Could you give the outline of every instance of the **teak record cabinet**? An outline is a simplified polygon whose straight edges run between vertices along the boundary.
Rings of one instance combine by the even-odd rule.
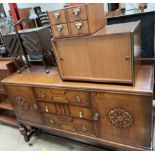
[[[51,29],[55,38],[69,37],[74,36],[78,36],[87,35],[91,34],[95,32],[107,24],[107,22],[104,11],[104,4],[94,3],[92,4],[83,4],[72,7],[66,7],[66,8],[54,11],[48,12],[49,20],[51,25],[52,25]]]
[[[55,39],[53,42],[53,46],[55,50],[55,53],[60,74],[63,80],[86,81],[98,82],[119,83],[134,85],[134,82],[136,74],[136,69],[140,64],[139,58],[141,50],[140,41],[140,21],[136,22],[133,22],[121,24],[109,25],[106,26],[94,34],[90,36],[76,37],[61,39]]]

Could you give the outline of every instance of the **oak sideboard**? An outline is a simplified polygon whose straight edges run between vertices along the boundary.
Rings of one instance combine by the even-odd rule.
[[[90,144],[97,145],[115,150],[152,150],[153,116],[152,110],[154,70],[152,66],[143,65],[138,71],[135,81],[135,87],[123,85],[116,85],[80,82],[63,82],[59,76],[57,68],[52,68],[49,74],[46,74],[43,67],[37,66],[33,66],[27,69],[20,74],[15,73],[6,78],[2,82],[3,86],[15,111],[15,113],[19,123],[19,131],[23,134],[26,141],[29,141],[28,131],[34,128],[37,128],[45,130],[53,134],[58,135]]]

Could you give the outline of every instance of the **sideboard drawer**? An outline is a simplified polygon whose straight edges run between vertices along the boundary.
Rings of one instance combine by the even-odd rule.
[[[50,127],[58,128],[59,126],[59,120],[55,115],[43,114],[44,124],[47,125],[52,126]]]
[[[67,120],[67,121],[63,119],[63,121],[58,115],[44,114],[43,113],[44,123],[46,125],[48,125],[54,128],[58,128],[60,129],[69,131],[83,134],[87,135],[91,135],[94,136],[95,134],[95,130],[94,123],[93,121],[89,121],[75,118],[69,117],[70,119]]]
[[[81,5],[81,6],[70,8],[67,10],[68,14],[69,21],[72,22],[84,20],[88,19],[87,18],[86,6],[85,5]]]
[[[63,10],[59,10],[57,11],[53,11],[48,13],[49,20],[51,25],[53,25],[65,23],[67,22],[66,19],[65,11]]]
[[[82,106],[89,106],[89,99],[90,101],[89,97],[89,93],[88,92],[72,90],[58,89],[40,88],[34,88],[34,90],[36,98],[37,99],[44,101],[49,101],[55,103],[68,103],[77,105]]]
[[[40,111],[48,113],[63,115],[75,117],[79,118],[92,119],[90,120],[94,119],[92,118],[93,116],[92,111],[88,108],[81,107],[77,106],[72,106],[68,104],[60,103],[53,103],[47,102],[49,103],[45,102],[39,102]]]
[[[64,37],[69,36],[69,30],[67,24],[58,24],[60,25],[56,25],[52,26],[52,31],[54,36],[57,37]]]
[[[74,106],[70,106],[70,114],[71,116],[80,118],[91,119],[92,121],[93,117],[92,119],[93,115],[91,109],[81,107],[77,106],[79,107]]]
[[[50,101],[52,97],[52,93],[51,93],[50,89],[44,88],[34,88],[34,92],[36,97],[36,99],[48,101]]]
[[[71,23],[70,24],[71,30],[71,34],[74,36],[78,35],[89,34],[89,31],[87,19],[86,21],[82,21]]]

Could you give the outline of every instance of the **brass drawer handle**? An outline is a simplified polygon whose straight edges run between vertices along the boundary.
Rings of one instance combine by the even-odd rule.
[[[80,8],[73,8],[73,13],[75,16],[79,15],[80,11]]]
[[[44,99],[46,96],[47,95],[43,92],[40,92],[41,97]]]
[[[81,102],[81,100],[80,96],[76,96],[76,102],[79,102],[77,103]]]
[[[38,107],[35,103],[33,106],[35,111],[36,109],[37,111]]]
[[[51,119],[49,119],[49,122],[53,125],[56,123]]]
[[[78,30],[81,29],[82,25],[82,23],[81,22],[77,22],[76,21],[75,26]]]
[[[60,13],[59,12],[55,12],[54,15],[54,16],[57,20],[60,16]]]
[[[79,117],[82,118],[83,118],[83,116],[82,112],[79,112]]]
[[[49,111],[47,106],[46,105],[45,111],[48,112]]]
[[[82,126],[82,131],[86,132],[87,130],[88,129],[84,126]]]
[[[99,121],[99,114],[97,113],[95,113],[93,117],[93,120],[97,121],[98,119]]]
[[[57,31],[61,32],[63,29],[63,25],[56,25]]]

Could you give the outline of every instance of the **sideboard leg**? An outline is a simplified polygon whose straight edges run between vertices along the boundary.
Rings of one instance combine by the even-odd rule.
[[[39,132],[40,130],[36,128],[34,128],[28,131],[27,127],[23,125],[20,124],[19,126],[19,130],[22,136],[23,134],[25,142],[29,142],[32,136],[35,135],[37,135],[35,136],[39,135]]]
[[[23,134],[25,142],[29,142],[30,138],[28,134],[28,131],[26,127],[22,125],[19,126],[19,130],[21,134],[22,136]]]

